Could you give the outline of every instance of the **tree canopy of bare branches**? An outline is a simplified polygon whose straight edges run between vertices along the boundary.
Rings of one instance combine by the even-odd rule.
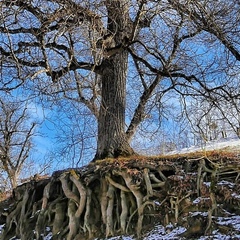
[[[6,97],[0,97],[0,165],[4,173],[6,173],[9,180],[13,189],[18,185],[18,179],[24,164],[28,158],[30,151],[32,148],[32,138],[34,134],[36,123],[31,123],[28,115],[27,108],[22,104],[18,102],[12,102]]]
[[[174,94],[185,98],[193,96],[201,96],[215,102],[224,99],[239,98],[239,94],[235,94],[228,89],[229,83],[235,82],[239,74],[240,47],[239,42],[239,4],[238,0],[222,1],[171,0],[157,1],[152,0],[144,1],[117,0],[95,1],[88,0],[82,1],[72,0],[68,1],[56,0],[47,1],[21,0],[9,1],[1,1],[0,32],[0,43],[2,78],[0,89],[7,91],[26,83],[34,84],[45,94],[58,93],[60,98],[64,97],[76,101],[87,109],[96,119],[98,128],[97,135],[97,148],[95,159],[130,155],[134,153],[130,145],[133,137],[139,127],[146,118],[160,108],[163,97],[169,94]],[[126,119],[126,109],[132,103]],[[130,100],[133,95],[135,100]]]

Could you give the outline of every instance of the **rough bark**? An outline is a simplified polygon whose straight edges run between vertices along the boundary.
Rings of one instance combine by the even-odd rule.
[[[102,48],[105,53],[105,57],[101,65],[101,96],[102,96],[98,122],[98,134],[97,151],[95,159],[103,159],[107,157],[115,157],[132,155],[133,151],[127,140],[125,132],[125,119],[126,97],[126,81],[128,65],[128,52],[124,48],[123,42],[127,35],[130,31],[129,24],[128,6],[127,1],[106,1],[106,4],[108,12],[108,34],[112,36],[109,39],[108,44],[102,43]]]
[[[102,73],[102,100],[98,122],[98,140],[97,151],[95,159],[103,159],[107,157],[113,157],[133,155],[133,151],[130,146],[127,140],[125,132],[125,120],[126,90],[127,52],[122,52],[114,56],[109,59],[104,60],[104,69]]]

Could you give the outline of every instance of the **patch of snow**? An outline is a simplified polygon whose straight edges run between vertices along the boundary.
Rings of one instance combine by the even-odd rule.
[[[5,224],[1,225],[0,226],[0,235],[2,232],[3,227],[4,229]]]
[[[193,202],[193,204],[197,204],[201,202],[201,197],[196,198]]]
[[[175,227],[171,224],[170,224],[165,227],[161,225],[157,225],[148,233],[147,233],[143,239],[144,240],[169,240],[169,239],[173,240],[182,239],[178,236],[181,234],[185,232],[186,230],[186,228],[179,226],[180,227]],[[137,239],[133,237],[135,236],[118,236],[114,237],[108,238],[108,240],[135,240]],[[48,240],[47,238],[46,240]],[[95,240],[97,240],[96,238]]]
[[[174,226],[171,222],[167,225],[166,226],[165,228],[168,229],[173,229],[174,227]]]
[[[225,217],[218,217],[217,220],[217,224],[222,225],[231,225],[235,230],[240,231],[240,216],[235,215],[237,216]]]
[[[240,199],[240,195],[236,194],[237,193],[233,193],[230,195],[236,199]]]
[[[215,230],[212,232],[211,239],[216,240],[225,240],[240,239],[240,234],[236,234],[226,235],[219,232],[219,230]],[[209,236],[203,236],[198,239],[204,240],[208,240],[209,238]]]
[[[51,240],[52,238],[52,232],[49,231],[51,231],[51,228],[47,226],[45,229],[48,233],[49,232],[47,235],[48,236],[42,236],[43,238],[43,240]]]
[[[234,147],[239,146],[239,150],[240,148],[240,139],[238,138],[225,138],[227,139],[223,139],[211,141],[207,142],[204,146],[192,146],[188,148],[184,148],[179,150],[175,150],[167,153],[165,155],[181,154],[193,152],[200,151],[214,150],[218,150],[223,148]]]
[[[45,237],[44,234],[41,234],[42,239],[41,237],[41,239],[46,240],[51,240],[52,238],[52,232],[50,232],[51,230],[51,228],[47,226],[45,229],[48,233],[49,232]],[[36,232],[34,229],[33,231],[36,236]],[[35,238],[34,240],[36,240]]]
[[[202,201],[206,201],[210,199],[209,197],[205,198],[201,197],[196,198],[193,202],[193,204],[197,204],[201,202]]]
[[[204,217],[207,217],[208,216],[208,212],[189,212],[191,216],[194,216],[192,217],[200,215]]]
[[[107,239],[109,240],[133,240],[135,239],[131,236],[116,236],[118,237],[113,237]]]
[[[226,185],[231,188],[232,188],[236,185],[234,183],[224,180],[221,181],[216,184],[219,185]]]
[[[222,209],[222,210],[226,215],[230,215],[232,214],[225,209]]]
[[[144,237],[143,240],[163,240],[172,239],[170,240],[178,239],[182,239],[178,236],[181,234],[185,232],[186,230],[186,228],[181,226],[171,229],[173,226],[172,224],[170,229],[170,227],[168,228],[161,225],[158,225]]]
[[[35,214],[39,214],[41,211],[42,210],[37,210],[35,213]]]
[[[211,239],[210,236],[202,236],[198,239],[201,240],[210,240],[208,239],[215,240],[226,240],[239,239],[237,238],[233,238],[233,236],[225,235],[222,234],[217,231],[213,231],[212,236],[211,234]]]
[[[49,232],[48,235],[43,238],[45,240],[51,240],[52,238],[52,232]]]
[[[46,227],[46,231],[49,231],[47,232],[51,231],[51,228],[50,227]]]
[[[204,185],[208,187],[212,186],[211,185],[211,182],[203,182]]]
[[[155,204],[159,206],[162,204],[158,201],[154,201]]]

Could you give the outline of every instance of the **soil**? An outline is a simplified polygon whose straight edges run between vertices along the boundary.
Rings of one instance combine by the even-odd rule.
[[[185,230],[176,234],[179,239],[196,239],[202,236],[210,236],[214,231],[224,234],[240,235],[240,227],[229,223],[228,219],[240,219],[240,159],[237,152],[224,149],[220,151],[198,152],[189,154],[155,157],[133,156],[129,158],[106,159],[101,161],[97,161],[81,168],[75,169],[66,169],[54,172],[51,177],[33,179],[15,188],[11,197],[0,203],[0,239],[19,239],[23,240],[34,239],[42,239],[50,234],[52,239],[85,239],[108,238],[121,235],[133,235],[135,239],[142,239],[152,230],[155,225],[166,227],[172,226],[181,228]]]

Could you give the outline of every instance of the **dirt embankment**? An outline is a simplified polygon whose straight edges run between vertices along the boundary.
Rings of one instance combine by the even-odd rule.
[[[50,234],[53,239],[92,239],[96,237],[101,238],[124,234],[135,234],[136,238],[141,239],[154,224],[180,226],[186,229],[178,237],[189,239],[204,235],[211,235],[215,230],[224,234],[238,234],[239,230],[222,219],[240,216],[240,161],[238,153],[222,150],[189,154],[160,157],[144,157],[136,156],[126,159],[109,159],[92,163],[85,167],[54,172],[50,178],[42,179],[34,179],[20,186],[14,190],[12,198],[0,204],[0,222],[3,226],[0,235],[0,239],[21,238],[22,240],[39,239]]]

